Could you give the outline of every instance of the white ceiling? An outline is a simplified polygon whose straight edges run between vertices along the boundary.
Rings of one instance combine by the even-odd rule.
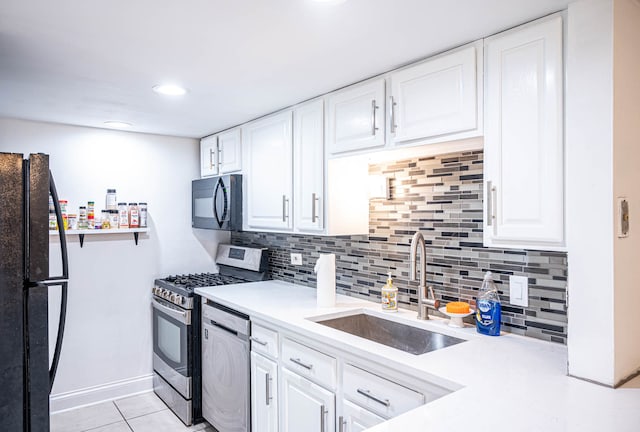
[[[566,7],[568,0],[350,0],[325,4],[307,0],[3,0],[0,5],[0,116],[100,127],[109,119],[130,122],[134,131],[198,138],[449,48],[468,42]],[[189,94],[180,98],[161,96],[151,91],[152,86],[166,81],[180,83],[189,89]]]

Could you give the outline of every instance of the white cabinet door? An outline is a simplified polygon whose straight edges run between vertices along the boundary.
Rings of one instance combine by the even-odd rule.
[[[320,99],[295,108],[293,125],[294,137],[294,207],[295,228],[300,231],[321,231],[324,226],[324,109],[323,100]]]
[[[277,367],[276,363],[252,351],[251,356],[251,410],[252,432],[278,432],[278,416]]]
[[[282,432],[335,432],[335,394],[286,369],[281,369],[281,392],[280,403],[281,409],[280,424]]]
[[[218,174],[218,146],[217,148],[218,137],[215,135],[201,139],[200,144],[201,173],[201,177],[213,176]]]
[[[396,143],[477,129],[477,51],[474,45],[401,70],[391,74],[391,82],[392,94],[389,107],[391,122],[390,127]]]
[[[242,169],[241,132],[240,127],[235,129],[218,134],[218,147],[220,159],[219,162],[219,170],[220,174],[224,174],[239,171]]]
[[[564,246],[563,80],[562,19],[556,15],[489,38],[485,43],[486,62],[485,157],[485,216],[484,239],[487,246],[508,246],[541,249]]]
[[[292,112],[289,110],[245,125],[242,130],[243,151],[245,155],[246,200],[247,224],[248,228],[253,229],[258,228],[287,230],[292,228],[291,208],[292,190]]]
[[[343,402],[343,408],[342,415],[339,419],[339,432],[361,432],[385,421],[385,419],[344,399]]]
[[[355,150],[384,146],[385,142],[385,127],[384,123],[385,107],[385,82],[383,78],[360,85],[353,86],[330,95],[328,99],[328,144],[330,153],[335,154]]]

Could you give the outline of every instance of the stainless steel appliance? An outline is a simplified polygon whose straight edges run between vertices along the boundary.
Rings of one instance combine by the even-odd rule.
[[[49,170],[49,156],[42,154],[32,154],[25,160],[22,154],[0,153],[0,299],[0,338],[0,431],[49,431],[49,396],[55,377],[60,355],[66,318],[68,267],[66,241],[58,198],[53,178]],[[59,231],[62,254],[62,274],[58,276],[49,276],[49,193],[52,197]],[[51,286],[61,286],[61,304],[57,337],[51,366],[49,362],[48,317],[48,293]]]
[[[212,273],[172,276],[156,280],[153,289],[153,343],[154,391],[187,426],[202,421],[201,370],[201,303],[194,294],[194,288],[241,283],[266,279],[267,257],[266,250],[221,244],[218,248],[216,261],[220,269],[220,273]]]
[[[216,177],[205,178],[192,181],[192,227],[208,229],[237,231],[242,229],[242,175],[225,175]]]
[[[219,432],[248,432],[250,428],[250,348],[249,344],[250,322],[248,316],[206,299],[202,299],[202,415]]]

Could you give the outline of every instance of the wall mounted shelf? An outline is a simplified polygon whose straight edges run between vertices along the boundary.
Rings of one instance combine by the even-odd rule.
[[[140,233],[147,233],[151,230],[147,227],[145,228],[134,228],[112,229],[100,230],[102,229],[86,230],[80,230],[76,229],[72,230],[67,230],[64,232],[68,235],[78,235],[80,242],[80,247],[83,248],[84,238],[85,235],[106,235],[125,234],[132,233],[134,238],[135,243],[137,246]],[[49,234],[51,236],[57,236],[59,231],[50,231]]]

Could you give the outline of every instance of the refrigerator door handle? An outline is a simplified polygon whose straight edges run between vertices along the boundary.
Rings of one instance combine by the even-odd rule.
[[[57,282],[45,283],[48,287],[60,285],[61,287],[61,303],[58,329],[53,357],[49,372],[49,392],[51,392],[55,378],[60,358],[61,349],[63,340],[66,320],[67,299],[68,293],[68,282],[64,281],[65,282]]]
[[[49,189],[53,200],[56,216],[59,235],[61,251],[62,265],[62,276],[50,277],[47,279],[51,281],[60,280],[68,280],[68,261],[66,237],[61,210],[54,179],[51,171],[49,177],[50,179]]]

